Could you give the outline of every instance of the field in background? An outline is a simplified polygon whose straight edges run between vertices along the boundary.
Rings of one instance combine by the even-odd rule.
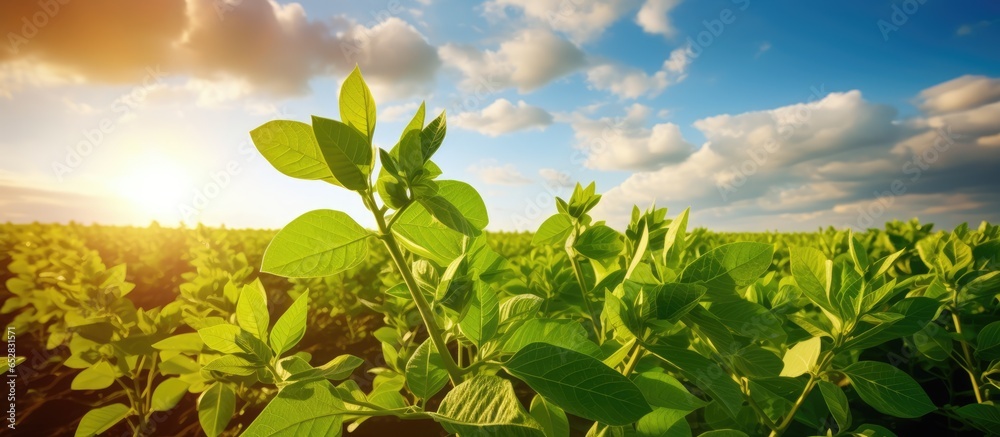
[[[342,354],[352,354],[366,361],[350,378],[368,392],[380,368],[395,368],[404,351],[386,352],[379,340],[401,334],[386,326],[388,317],[375,310],[386,304],[386,291],[401,281],[381,247],[375,244],[366,262],[341,274],[318,279],[289,279],[258,273],[264,250],[276,231],[208,228],[180,229],[155,226],[146,228],[69,225],[5,225],[0,225],[0,276],[3,324],[15,329],[17,355],[26,358],[18,367],[17,396],[18,431],[40,435],[71,435],[86,411],[126,396],[118,387],[73,390],[74,381],[88,366],[74,344],[83,335],[77,327],[86,324],[75,318],[88,311],[121,306],[136,313],[136,333],[161,339],[197,330],[212,318],[235,319],[232,289],[260,282],[266,292],[272,322],[306,290],[310,292],[306,335],[296,348],[314,363],[323,363]],[[810,246],[832,259],[851,256],[848,233],[831,229],[808,233],[715,233],[698,228],[688,232],[684,258],[695,259],[714,248],[735,241],[753,241],[774,244],[775,252],[769,272],[746,291],[746,298],[766,305],[789,337],[808,338],[808,334],[789,317],[802,309],[801,296],[782,296],[781,278],[789,278],[789,246]],[[565,252],[556,246],[533,246],[530,233],[493,233],[488,236],[492,247],[507,260],[507,275],[498,291],[501,300],[527,292],[543,299],[537,318],[574,318],[566,302],[579,297]],[[963,405],[972,400],[966,372],[946,358],[953,351],[948,332],[934,349],[909,336],[882,344],[862,352],[866,358],[892,363],[914,377],[926,390],[936,405]],[[918,249],[922,240],[939,237],[930,226],[913,221],[887,223],[884,229],[854,235],[866,248],[867,259],[876,260],[903,251],[887,269],[890,276],[909,284],[911,296],[927,295],[932,270]],[[202,433],[195,401],[210,381],[201,376],[184,378],[184,369],[165,370],[138,380],[139,392],[174,377],[186,384],[176,400],[176,406],[162,413],[153,425],[153,435],[196,435]],[[944,435],[950,429],[974,429],[957,421],[954,413],[930,415],[911,420],[890,418],[854,400],[857,395],[848,388],[855,424],[877,423],[905,436],[918,429],[925,435]],[[236,414],[224,433],[234,435],[249,424],[277,391],[262,385],[241,384],[237,390]],[[821,401],[798,415],[797,432],[821,432],[833,422]],[[743,426],[707,408],[688,417],[694,435],[710,428]],[[997,248],[997,228],[985,225],[975,232],[963,227],[950,235],[968,240],[971,248]],[[995,298],[963,319],[968,332],[975,332],[998,317]],[[381,435],[399,419],[372,418],[353,435]],[[412,306],[400,309],[399,318],[408,319],[414,337],[426,336]],[[442,434],[434,422],[418,421],[405,425],[414,433]],[[122,421],[109,435],[129,435],[132,431]],[[945,331],[949,331],[946,311],[933,313]],[[979,268],[996,270],[995,263],[972,260]],[[164,365],[178,355],[160,351]],[[685,381],[692,392],[705,400],[710,398]]]

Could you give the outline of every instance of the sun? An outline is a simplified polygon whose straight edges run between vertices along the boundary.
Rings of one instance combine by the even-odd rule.
[[[159,153],[149,153],[137,157],[127,162],[125,172],[114,181],[114,188],[120,196],[129,202],[144,219],[167,221],[176,220],[178,208],[188,190],[188,175],[185,168],[170,156]]]

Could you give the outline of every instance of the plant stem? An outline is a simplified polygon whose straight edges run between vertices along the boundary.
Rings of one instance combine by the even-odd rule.
[[[151,406],[153,390],[152,387],[154,379],[156,375],[157,363],[158,354],[153,353],[153,356],[150,369],[147,376],[148,377],[147,382],[146,389],[144,390],[142,395],[146,398],[145,400],[146,412],[147,416],[151,411]]]
[[[640,342],[636,338],[634,347],[629,360],[623,370],[622,374],[627,377],[633,373],[639,361],[645,353],[645,350],[642,346]]]
[[[983,399],[977,379],[976,374],[978,372],[976,363],[973,359],[967,343],[963,338],[959,340],[962,348],[964,357],[970,368],[964,368],[969,376],[972,387],[977,403],[983,403]],[[961,337],[962,336],[961,323],[959,318],[957,305],[953,305],[951,312],[952,319],[954,324],[956,333]]]
[[[805,400],[815,385],[816,381],[816,376],[810,373],[809,379],[804,389],[787,415],[783,419],[776,429],[773,429],[769,436],[776,437],[782,435],[793,420],[794,416]]]
[[[437,324],[432,310],[419,287],[393,235],[387,225],[383,215],[378,213],[379,209],[376,207],[375,200],[369,190],[361,194],[364,201],[374,216],[380,232],[380,237],[388,251],[397,269],[402,276],[427,330],[430,338],[442,359],[445,367],[449,374],[452,384],[456,385],[462,381],[462,374],[449,351],[443,337],[441,328]]]
[[[571,247],[567,247],[566,251],[570,260],[576,279],[579,285],[584,306],[588,318],[591,322],[595,336],[599,343],[603,343],[603,335],[601,335],[599,320],[595,318],[591,306],[587,288],[585,284],[582,267],[581,267],[574,251]],[[579,236],[578,228],[575,232]]]

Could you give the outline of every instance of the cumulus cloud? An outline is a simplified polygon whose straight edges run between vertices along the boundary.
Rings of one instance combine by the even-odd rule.
[[[512,186],[530,184],[532,180],[520,173],[518,169],[511,164],[499,165],[494,162],[487,162],[471,166],[467,170],[471,173],[476,174],[483,182],[493,185],[503,185]]]
[[[676,29],[671,22],[669,14],[673,8],[680,4],[681,0],[646,0],[636,16],[636,21],[645,32],[652,34],[660,34],[665,36],[672,37],[677,33]]]
[[[541,130],[552,123],[553,117],[542,108],[530,105],[523,101],[519,101],[516,105],[505,99],[501,98],[486,107],[482,111],[462,113],[453,118],[455,125],[461,128],[474,131],[493,137],[516,131],[535,129]]]
[[[667,164],[683,161],[693,150],[693,146],[682,137],[678,126],[672,123],[655,124],[652,128],[645,127],[652,113],[652,108],[639,104],[633,104],[627,111],[625,117],[616,119],[608,117],[592,119],[578,113],[571,116],[570,121],[577,143],[576,147],[585,153],[584,165],[590,168],[604,170],[654,170]]]
[[[548,186],[559,188],[567,188],[575,186],[575,182],[569,174],[552,168],[543,168],[538,171],[539,175],[545,182]]]
[[[954,223],[961,217],[976,215],[993,220],[1000,218],[1000,206],[991,200],[1000,186],[994,174],[1000,159],[992,145],[1000,131],[995,125],[1000,105],[979,97],[971,102],[950,82],[923,91],[929,114],[900,121],[894,108],[866,101],[858,90],[828,94],[812,101],[767,110],[703,118],[693,124],[708,140],[685,159],[638,172],[608,192],[595,214],[620,224],[627,221],[631,205],[655,202],[673,207],[692,206],[698,222],[726,229],[759,229],[764,228],[803,229],[832,224],[863,229],[893,218],[906,218],[916,215],[926,220],[942,220]],[[949,93],[960,98],[933,99]]]
[[[378,120],[387,122],[400,121],[407,121],[412,118],[419,106],[419,104],[415,102],[412,102],[403,104],[391,106],[384,108],[378,116]]]
[[[512,38],[501,43],[496,50],[480,50],[472,46],[448,44],[439,49],[439,54],[444,63],[460,71],[464,77],[459,86],[467,91],[485,90],[489,92],[496,92],[503,88],[516,87],[522,93],[536,89],[585,65],[585,55],[577,46],[547,31],[538,29],[525,29],[515,34]]]
[[[490,0],[483,5],[488,17],[507,18],[506,10],[510,8],[520,11],[530,22],[546,25],[555,30],[569,35],[572,40],[578,43],[583,43],[594,40],[602,34],[607,27],[638,6],[640,0]]]
[[[922,91],[918,97],[918,105],[924,111],[931,114],[939,114],[970,109],[989,103],[1000,101],[1000,78],[990,78],[982,76],[966,75],[931,87]]]
[[[21,65],[28,63],[66,81],[110,83],[129,83],[141,80],[148,68],[161,69],[173,75],[215,82],[241,81],[257,92],[284,95],[305,93],[312,78],[333,73],[341,74],[360,64],[373,87],[381,90],[382,99],[428,92],[440,63],[437,52],[417,30],[401,19],[393,17],[367,27],[341,16],[327,21],[311,20],[299,3],[280,4],[270,0],[244,0],[233,4],[210,0],[152,0],[141,2],[122,0],[104,0],[90,3],[84,8],[64,5],[41,23],[58,20],[58,25],[28,26],[20,19],[46,13],[35,1],[11,1],[0,20],[0,32],[9,36],[8,47],[0,52],[0,65]],[[11,83],[12,79],[4,78],[0,83]]]
[[[672,52],[669,58],[663,62],[660,70],[651,75],[640,69],[613,63],[604,63],[593,66],[587,72],[587,81],[595,89],[608,91],[623,98],[633,99],[644,96],[650,98],[657,96],[669,86],[680,82],[686,78],[686,71],[689,61],[687,54],[688,49],[686,47],[676,49]]]

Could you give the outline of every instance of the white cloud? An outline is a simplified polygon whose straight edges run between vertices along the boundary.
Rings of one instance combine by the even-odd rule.
[[[465,91],[476,91],[497,92],[504,88],[515,87],[522,93],[536,89],[572,72],[585,65],[585,55],[577,46],[545,30],[527,29],[519,32],[510,39],[501,43],[498,49],[481,51],[471,46],[449,44],[439,48],[439,54],[445,63],[463,73],[464,77],[460,85]]]
[[[640,69],[611,63],[600,64],[590,68],[587,72],[587,80],[593,88],[608,91],[623,98],[633,99],[644,96],[650,98],[657,96],[669,86],[680,82],[686,78],[686,70],[688,63],[687,48],[678,48],[673,51],[668,59],[664,61],[660,70],[651,75]]]
[[[336,63],[341,70],[348,71],[357,63],[365,75],[377,100],[402,98],[407,96],[428,94],[433,90],[435,74],[442,63],[435,48],[429,44],[419,31],[401,19],[393,17],[369,28],[356,24],[346,33],[340,37],[339,49],[343,54]]]
[[[692,153],[694,147],[683,138],[677,125],[670,123],[657,124],[650,128],[645,127],[652,111],[649,107],[639,104],[633,104],[628,110],[625,117],[618,119],[607,117],[591,119],[579,113],[571,115],[570,122],[577,140],[577,148],[586,154],[584,165],[590,168],[604,170],[653,170],[668,164],[682,161]]]
[[[575,183],[571,176],[567,173],[551,168],[541,168],[538,172],[547,185],[557,188],[566,188],[573,187]]]
[[[989,27],[995,22],[992,21],[984,20],[979,22],[971,24],[964,24],[960,26],[956,29],[956,36],[966,36],[971,34],[978,29]]]
[[[530,184],[532,180],[520,173],[518,169],[511,164],[500,165],[490,162],[470,166],[467,170],[471,173],[476,174],[483,182],[493,185],[503,185],[512,186]]]
[[[982,98],[972,101],[948,83],[924,91],[930,110],[951,111],[944,114],[899,121],[894,108],[865,101],[859,91],[829,94],[819,100],[760,111],[703,118],[694,124],[708,140],[685,159],[632,174],[624,182],[607,192],[595,215],[619,224],[626,222],[632,205],[655,202],[674,208],[692,206],[697,223],[709,222],[720,229],[808,229],[819,225],[876,226],[892,218],[906,218],[917,215],[926,220],[940,219],[952,222],[975,211],[986,219],[1000,216],[1000,207],[990,202],[998,188],[994,172],[1000,161],[992,146],[1000,132],[994,121],[1000,117],[1000,103],[982,103]],[[957,97],[938,99],[947,93]]]
[[[755,55],[755,58],[759,57],[772,48],[772,44],[769,42],[762,42],[758,47],[758,49]]]
[[[360,64],[380,100],[427,93],[441,62],[436,51],[414,27],[394,16],[367,28],[341,15],[329,20],[312,20],[298,2],[281,4],[270,0],[242,0],[239,5],[209,0],[166,1],[139,4],[126,0],[110,0],[87,8],[66,7],[59,10],[59,25],[49,27],[13,52],[0,51],[0,93],[8,93],[26,84],[35,85],[6,70],[29,61],[34,68],[73,82],[118,83],[140,83],[149,68],[165,71],[169,76],[215,83],[217,88],[236,80],[253,92],[271,95],[298,95],[308,92],[310,80],[334,72],[339,76]],[[16,2],[0,19],[0,28],[20,28],[19,18],[37,12],[37,5],[30,2]]]
[[[949,112],[960,111],[980,106],[984,104],[1000,101],[1000,78],[990,78],[982,76],[966,75],[934,86],[924,90],[919,94],[918,103],[920,108],[929,114],[939,114]]]
[[[506,8],[510,7],[521,11],[529,21],[546,25],[555,30],[569,35],[574,42],[583,43],[594,40],[601,35],[608,26],[617,21],[629,11],[638,6],[640,0],[490,0],[483,5],[488,17],[506,18]]]
[[[392,122],[397,121],[409,121],[413,116],[417,109],[419,108],[420,104],[415,102],[410,102],[408,103],[391,106],[384,108],[378,116],[378,121]]]
[[[636,21],[645,32],[653,34],[659,34],[673,38],[677,31],[671,22],[669,14],[673,8],[680,4],[681,0],[646,0],[636,16]]]
[[[516,105],[505,99],[500,98],[478,112],[470,112],[459,114],[453,118],[455,124],[459,127],[493,137],[516,131],[535,129],[541,130],[552,123],[553,116],[541,108],[529,105],[523,101],[519,101]]]

